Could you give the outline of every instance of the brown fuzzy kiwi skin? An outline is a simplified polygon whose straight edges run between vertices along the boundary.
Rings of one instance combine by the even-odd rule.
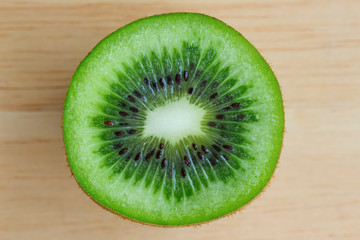
[[[282,144],[278,160],[276,164],[275,169],[270,179],[260,193],[243,206],[229,213],[224,215],[217,218],[212,219],[208,221],[190,224],[182,225],[162,225],[149,223],[140,221],[130,218],[115,211],[103,205],[97,201],[84,190],[75,177],[70,166],[67,155],[64,136],[64,131],[62,131],[63,144],[67,166],[70,169],[71,175],[75,180],[77,184],[84,193],[94,202],[102,208],[116,215],[122,219],[148,226],[164,228],[174,228],[191,227],[195,228],[203,226],[212,222],[219,219],[232,216],[238,213],[243,210],[250,205],[253,201],[257,199],[270,187],[271,183],[275,177],[275,172],[278,168],[282,152],[284,145],[284,138],[286,130],[285,106],[284,102],[283,91],[278,81],[280,90],[283,107],[284,122],[284,126],[282,136]],[[63,113],[61,116],[61,121],[63,118]],[[64,98],[63,107],[65,104],[65,100]],[[63,130],[63,123],[61,127]],[[277,78],[276,79],[278,82]]]

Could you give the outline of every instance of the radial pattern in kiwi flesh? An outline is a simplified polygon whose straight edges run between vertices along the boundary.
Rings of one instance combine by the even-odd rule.
[[[63,120],[64,138],[68,160],[72,171],[80,186],[96,201],[107,208],[128,218],[142,222],[161,225],[184,225],[204,222],[223,216],[240,208],[261,192],[272,176],[281,150],[284,123],[282,99],[278,83],[271,69],[255,48],[239,33],[222,22],[206,15],[187,13],[178,13],[153,16],[136,21],[114,32],[99,43],[81,63],[74,75],[66,97]]]

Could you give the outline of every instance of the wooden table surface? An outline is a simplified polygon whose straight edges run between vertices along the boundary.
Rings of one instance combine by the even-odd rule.
[[[16,0],[1,0],[0,5],[0,239],[173,239],[177,240],[206,239],[288,240],[309,239],[360,239],[360,26],[360,0],[278,0],[266,1],[241,0],[203,1],[183,0],[179,1],[141,0],[132,1]],[[286,130],[284,146],[279,165],[269,188],[255,201],[239,213],[198,227],[176,228],[166,229],[142,225],[121,219],[101,208],[87,197],[76,184],[66,163],[61,130],[63,101],[73,73],[80,61],[98,41],[114,30],[136,19],[155,14],[175,11],[189,11],[206,13],[221,19],[239,31],[257,47],[273,68],[282,88],[286,109]]]

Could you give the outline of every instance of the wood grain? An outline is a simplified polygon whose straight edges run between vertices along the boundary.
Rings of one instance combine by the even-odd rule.
[[[277,240],[324,239],[360,239],[360,39],[360,0],[294,0],[255,1],[251,0],[195,1],[184,0],[178,1],[143,0],[129,1],[87,1],[1,0],[0,8],[0,239],[217,239]],[[281,84],[286,106],[286,132],[284,146],[279,166],[269,189],[243,211],[235,215],[195,228],[162,229],[125,221],[99,207],[85,196],[72,178],[66,163],[62,139],[61,120],[64,97],[73,73],[80,61],[98,41],[114,30],[136,19],[155,14],[175,11],[189,11],[206,13],[221,19],[239,31],[257,47],[273,68]]]

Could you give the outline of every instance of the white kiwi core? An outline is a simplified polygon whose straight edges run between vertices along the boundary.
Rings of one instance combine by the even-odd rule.
[[[175,144],[180,141],[180,140],[189,136],[200,136],[205,133],[201,130],[201,122],[203,119],[205,114],[205,110],[195,105],[190,103],[186,98],[182,98],[176,101],[167,103],[166,105],[159,107],[152,111],[148,111],[145,123],[144,131],[143,133],[145,137],[152,137],[150,136],[166,139],[170,144]]]

